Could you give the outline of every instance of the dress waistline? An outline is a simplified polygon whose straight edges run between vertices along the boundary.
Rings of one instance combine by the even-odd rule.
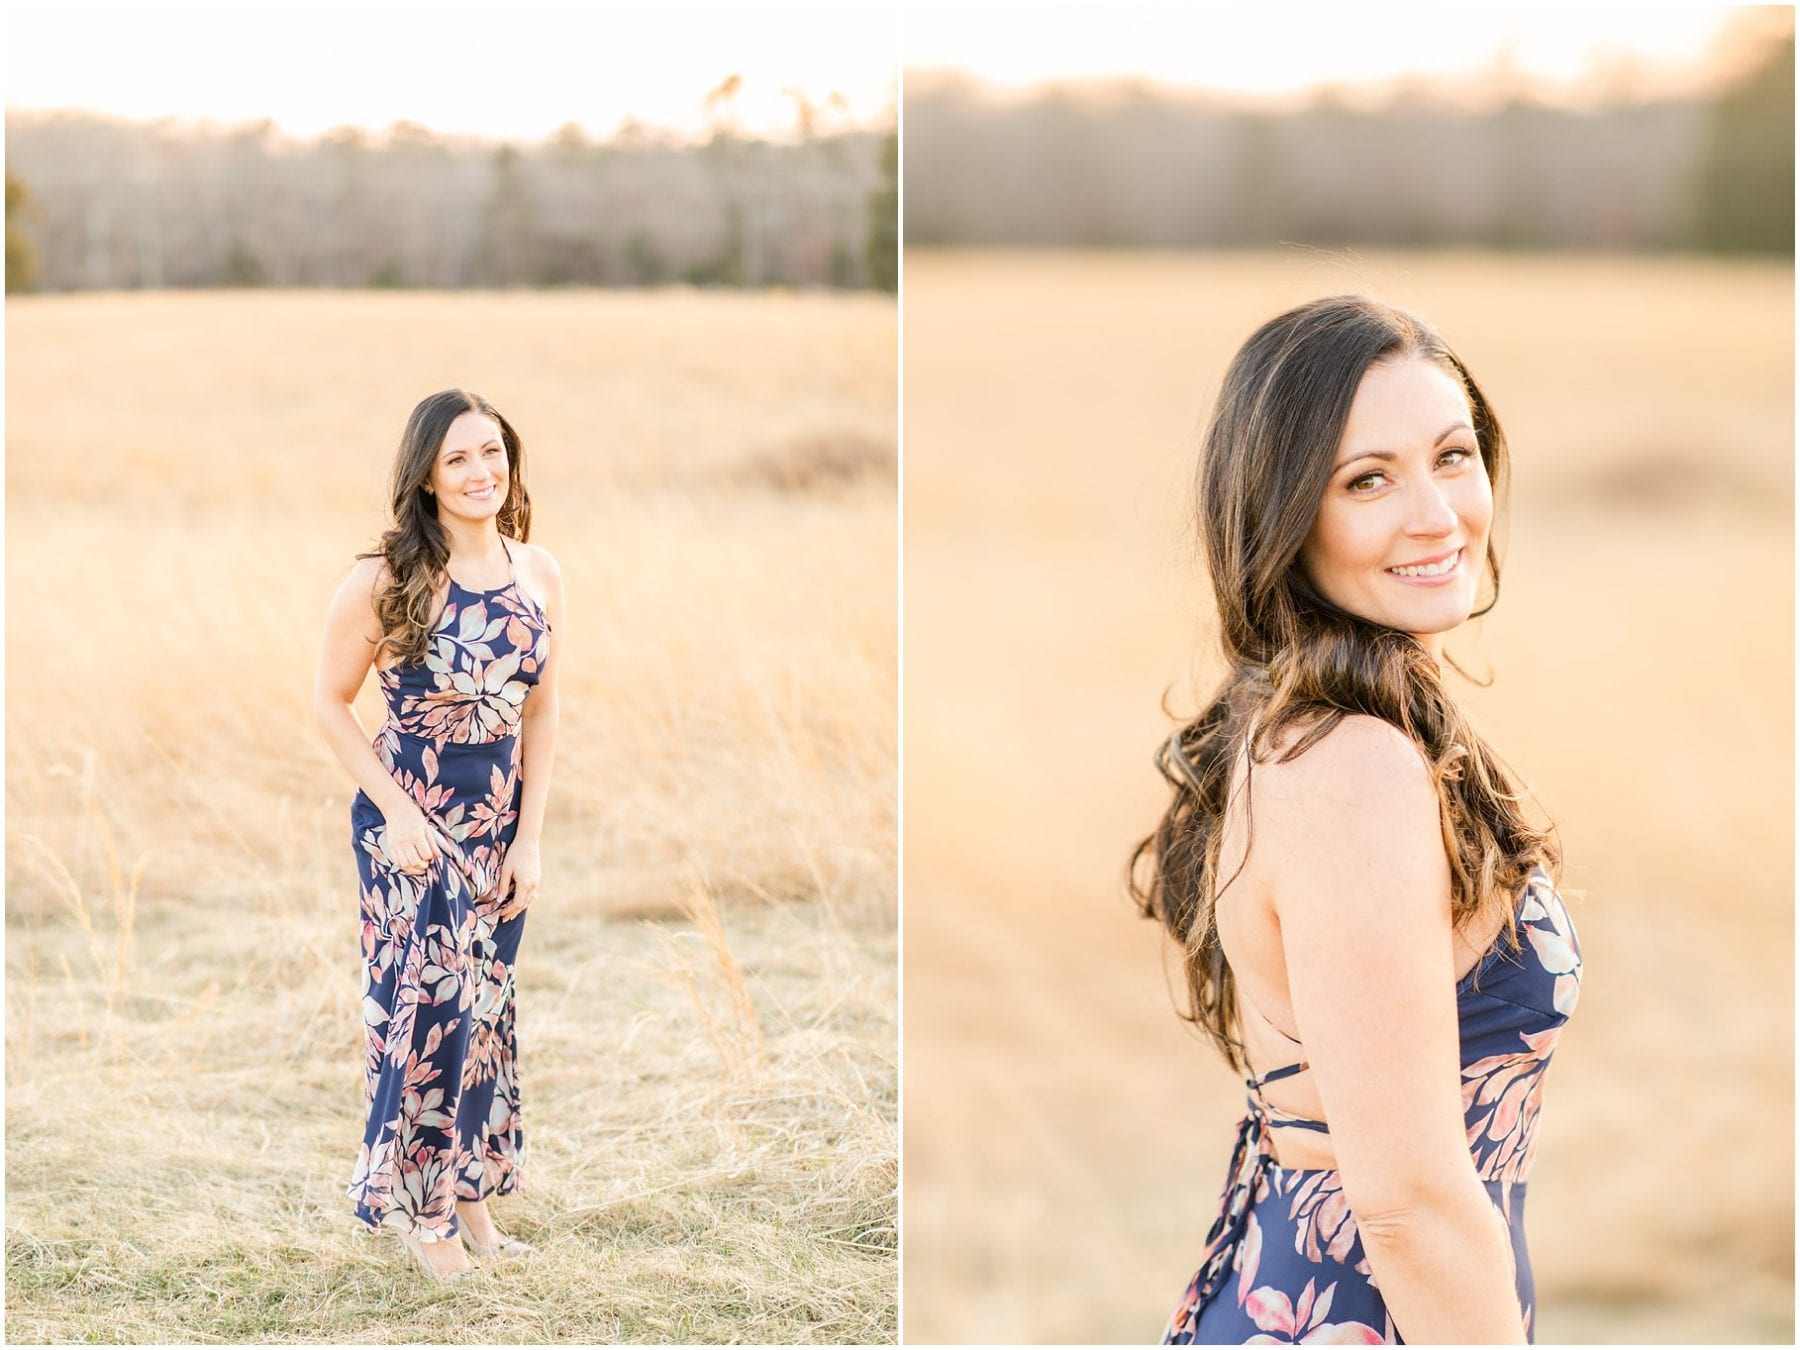
[[[520,735],[517,730],[498,735],[488,740],[474,742],[445,740],[411,731],[391,720],[383,724],[380,735],[393,735],[403,740],[430,746],[439,759],[461,752],[476,751],[490,751],[496,745],[501,745],[518,740]]]

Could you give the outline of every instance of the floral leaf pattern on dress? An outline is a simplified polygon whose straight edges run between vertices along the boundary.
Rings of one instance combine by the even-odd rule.
[[[510,596],[513,589],[479,599],[453,584],[423,662],[410,666],[389,666],[379,677],[390,707],[390,718],[397,732],[443,744],[485,744],[514,735],[525,698],[538,678],[548,645],[548,626],[540,610]]]
[[[1518,1033],[1526,1048],[1519,1052],[1483,1058],[1463,1068],[1463,1091],[1466,1129],[1479,1176],[1485,1181],[1521,1181],[1534,1159],[1538,1116],[1541,1108],[1546,1071],[1560,1028],[1552,1028],[1533,1033]]]
[[[1360,1251],[1357,1230],[1343,1193],[1341,1179],[1336,1171],[1306,1173],[1291,1197],[1289,1217],[1298,1221],[1295,1236],[1296,1252],[1315,1264],[1327,1261],[1350,1265],[1361,1273],[1367,1274],[1366,1260],[1360,1257],[1353,1263],[1350,1258],[1353,1251]]]
[[[1260,1262],[1262,1241],[1260,1225],[1253,1209],[1247,1217],[1245,1237],[1233,1262],[1233,1268],[1238,1272],[1239,1282],[1238,1302],[1243,1305],[1254,1282]]]
[[[1543,969],[1555,977],[1552,989],[1552,1008],[1565,1019],[1574,1011],[1580,988],[1581,964],[1579,942],[1565,904],[1544,876],[1534,876],[1521,909],[1520,918],[1526,934]]]
[[[1322,1294],[1315,1296],[1315,1280],[1309,1279],[1297,1307],[1283,1291],[1267,1287],[1257,1289],[1249,1297],[1245,1307],[1264,1334],[1251,1336],[1245,1344],[1382,1344],[1385,1339],[1382,1333],[1361,1322],[1330,1323],[1325,1321],[1336,1292],[1336,1283],[1327,1286]]]
[[[426,817],[439,856],[421,876],[398,871],[387,852],[385,820],[360,791],[352,808],[352,837],[360,881],[360,946],[363,971],[365,1131],[348,1191],[360,1221],[371,1228],[395,1221],[426,1242],[456,1235],[455,1201],[511,1192],[521,1184],[525,1159],[515,1036],[513,973],[525,915],[500,923],[496,883],[519,819],[521,717],[548,653],[549,621],[516,582],[495,593],[471,593],[453,582],[423,660],[386,668],[377,674],[389,714],[372,743],[380,762]]]

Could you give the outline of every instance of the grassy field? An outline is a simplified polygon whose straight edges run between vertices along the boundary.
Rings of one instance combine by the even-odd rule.
[[[1528,1218],[1545,1342],[1793,1341],[1793,272],[1787,265],[1569,257],[936,253],[906,256],[905,1324],[908,1341],[1152,1340],[1199,1260],[1244,1089],[1174,1015],[1169,952],[1123,894],[1123,860],[1167,804],[1150,755],[1170,729],[1157,700],[1186,713],[1216,677],[1206,601],[1191,555],[1188,485],[1202,421],[1232,351],[1264,318],[1313,295],[1362,290],[1424,310],[1464,354],[1507,426],[1516,468],[1509,560],[1499,609],[1450,645],[1495,681],[1459,695],[1559,823],[1568,858],[1563,878],[1586,950],[1586,989],[1554,1065]]]
[[[7,304],[7,1336],[14,1341],[893,1341],[897,1331],[895,307],[878,297],[669,293],[615,294],[145,294],[24,298]],[[541,1250],[526,1266],[452,1287],[428,1285],[391,1238],[361,1237],[343,1194],[361,1134],[356,879],[347,831],[352,785],[312,728],[311,689],[325,604],[353,556],[376,536],[393,447],[416,399],[454,384],[482,391],[522,432],[537,541],[559,558],[567,590],[561,734],[544,843],[545,879],[519,958],[519,1036],[529,1157],[526,1189],[494,1213]],[[358,707],[372,733],[382,708],[372,680]]]

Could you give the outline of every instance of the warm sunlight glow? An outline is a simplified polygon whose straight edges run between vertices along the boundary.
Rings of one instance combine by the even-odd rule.
[[[780,3],[739,6],[682,4],[562,5],[531,0],[505,5],[296,3],[127,5],[65,0],[20,0],[8,7],[6,95],[9,109],[83,108],[133,118],[173,117],[231,122],[269,118],[289,133],[308,136],[345,123],[377,129],[404,118],[441,132],[539,138],[572,121],[603,137],[627,120],[695,136],[726,122],[752,135],[783,135],[796,129],[803,95],[820,131],[891,121],[897,88],[898,42],[893,14],[885,4]],[[707,100],[733,74],[742,80],[734,98]]]
[[[1466,78],[1476,85],[1560,86],[1565,96],[1578,97],[1585,82],[1631,79],[1647,90],[1671,88],[1692,79],[1732,10],[1720,6],[1648,7],[1368,7],[1179,5],[1130,0],[1098,10],[1073,11],[1068,8],[954,5],[932,1],[908,9],[905,43],[908,70],[957,69],[996,86],[1018,88],[1050,81],[1136,77],[1163,84],[1277,99],[1323,85],[1364,85],[1411,76]]]

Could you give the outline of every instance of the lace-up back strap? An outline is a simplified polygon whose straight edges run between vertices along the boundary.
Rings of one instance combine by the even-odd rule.
[[[1262,1094],[1262,1086],[1308,1071],[1310,1065],[1304,1060],[1268,1072],[1260,1076],[1246,1079],[1252,1108],[1259,1113],[1270,1128],[1299,1128],[1329,1134],[1328,1124],[1296,1115],[1266,1101]]]
[[[1307,1062],[1303,1061],[1272,1070],[1259,1077],[1252,1077],[1245,1081],[1253,1092],[1260,1092],[1261,1087],[1269,1083],[1283,1080],[1309,1070],[1310,1066]]]
[[[1330,1129],[1325,1123],[1296,1115],[1266,1101],[1261,1090],[1264,1085],[1297,1075],[1311,1069],[1308,1061],[1303,1060],[1272,1070],[1262,1076],[1246,1078],[1251,1110],[1260,1115],[1270,1128],[1300,1128],[1328,1134]],[[1266,1025],[1285,1040],[1296,1046],[1303,1044],[1298,1038],[1287,1033],[1245,995],[1240,985],[1239,996],[1243,1005],[1248,1007]]]

